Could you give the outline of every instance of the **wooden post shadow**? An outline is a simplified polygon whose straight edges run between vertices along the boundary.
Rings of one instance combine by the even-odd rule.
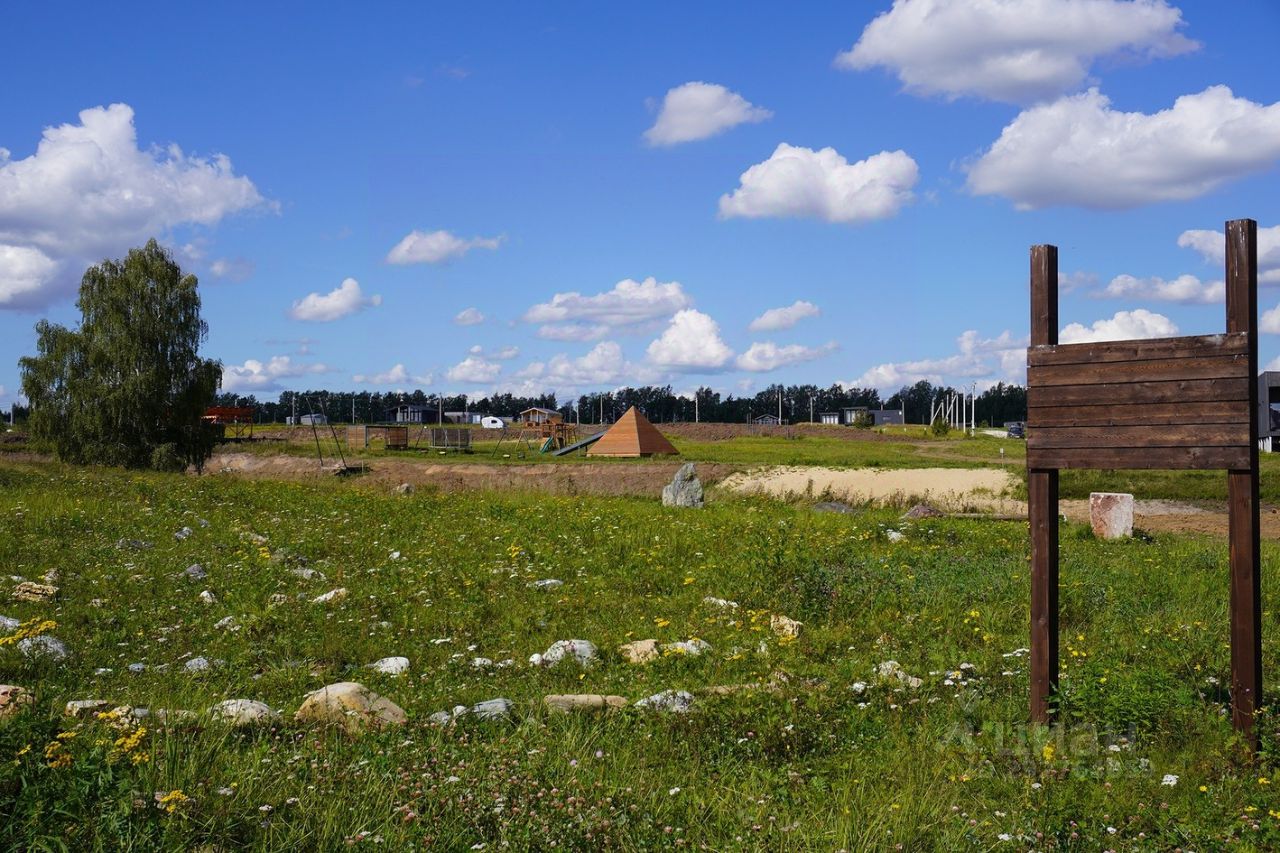
[[[1031,720],[1048,724],[1052,715],[1051,701],[1058,682],[1059,470],[1065,468],[1122,469],[1226,469],[1228,478],[1232,724],[1255,746],[1254,716],[1262,701],[1257,419],[1257,268],[1256,221],[1237,220],[1226,223],[1226,334],[1217,335],[1058,345],[1058,249],[1050,244],[1031,247],[1031,334],[1027,365],[1027,458],[1031,559]]]

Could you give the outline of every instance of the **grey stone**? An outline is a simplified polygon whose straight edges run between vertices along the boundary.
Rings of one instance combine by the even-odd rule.
[[[321,604],[340,601],[349,595],[347,589],[340,587],[318,596],[312,599],[312,603]]]
[[[578,711],[586,711],[609,710],[621,708],[627,706],[627,699],[621,696],[593,694],[574,694],[558,695],[554,694],[545,696],[543,701],[549,710],[562,713],[568,713]]]
[[[499,697],[477,703],[471,707],[469,713],[478,718],[486,720],[493,719],[503,719],[511,716],[513,704],[509,699]]]
[[[559,588],[563,586],[563,581],[558,579],[541,579],[528,584],[528,587],[541,590],[551,590]]]
[[[280,715],[266,704],[257,700],[243,699],[230,699],[219,703],[210,708],[209,712],[211,716],[229,723],[236,727],[246,727],[258,724],[272,722],[278,720]]]
[[[7,631],[15,631],[20,627],[21,623],[20,621],[11,617],[0,615],[0,630]]]
[[[694,697],[686,691],[666,690],[635,702],[636,707],[657,711],[673,713],[685,713],[692,709]]]
[[[183,576],[189,579],[196,580],[202,580],[207,577],[207,573],[200,564],[196,563],[189,566],[182,572]]]
[[[413,484],[406,482],[400,484],[393,489],[393,493],[399,495],[411,495],[415,493],[415,488]]]
[[[186,671],[192,673],[197,673],[206,671],[210,669],[212,664],[208,659],[202,656],[197,656],[186,661],[183,666]]]
[[[398,676],[408,671],[410,667],[410,660],[406,657],[396,656],[381,659],[369,665],[369,668],[380,673]]]
[[[89,718],[112,707],[112,703],[106,700],[96,699],[86,699],[84,700],[72,700],[67,702],[64,708],[65,715],[77,718]]]
[[[858,514],[859,511],[848,505],[842,502],[830,501],[816,503],[813,508],[815,512],[833,514],[845,514],[847,515]]]
[[[673,478],[671,483],[663,487],[662,494],[662,502],[664,506],[695,508],[703,506],[704,496],[702,484],[696,475],[696,470],[694,464],[690,462],[682,465]]]
[[[711,645],[705,641],[696,638],[688,641],[681,641],[664,644],[661,648],[664,653],[680,654],[694,656],[700,655],[704,652],[712,649]]]
[[[193,534],[193,530],[189,527],[184,526],[179,530],[174,533],[174,538],[180,541],[186,540],[188,538]]]
[[[1133,494],[1095,492],[1090,494],[1090,519],[1093,532],[1096,537],[1102,539],[1131,538],[1133,529],[1134,499]]]
[[[537,665],[552,666],[567,658],[572,658],[581,666],[588,666],[598,658],[598,652],[596,646],[589,641],[577,639],[556,641],[541,655]]]
[[[68,655],[68,651],[64,643],[51,635],[43,635],[24,639],[18,643],[19,650],[25,657],[38,658],[47,658],[51,660],[64,660]]]
[[[0,719],[15,715],[24,707],[31,707],[34,703],[34,699],[31,693],[22,687],[14,685],[0,684]]]
[[[878,665],[877,672],[877,680],[881,683],[915,689],[920,687],[923,683],[922,679],[912,676],[905,672],[896,660],[887,660]]]
[[[645,639],[629,642],[619,646],[619,651],[629,663],[642,664],[657,659],[659,655],[659,643],[654,639]]]
[[[128,671],[135,674],[144,672],[146,668],[146,664],[139,662],[129,663],[127,667]]]
[[[907,520],[911,520],[944,516],[944,513],[930,505],[921,503],[911,507],[907,512],[903,514],[902,519]]]

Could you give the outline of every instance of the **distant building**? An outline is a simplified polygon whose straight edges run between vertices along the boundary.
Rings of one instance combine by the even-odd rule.
[[[751,419],[753,424],[761,426],[776,426],[781,424],[781,421],[777,415],[769,414],[764,414]]]
[[[1263,371],[1258,378],[1258,414],[1257,421],[1258,439],[1264,442],[1261,446],[1264,450],[1268,450],[1272,439],[1280,436],[1280,371]]]
[[[871,410],[867,413],[872,417],[872,426],[893,425],[900,425],[904,424],[903,410],[896,410],[880,409],[878,410]]]
[[[841,412],[824,412],[820,414],[820,422],[825,425],[839,425],[841,422]]]
[[[400,404],[394,408],[395,423],[438,423],[438,407],[418,404]]]
[[[324,425],[328,423],[327,415],[321,413],[298,415],[298,423],[301,425]]]
[[[482,414],[462,411],[445,411],[444,418],[446,423],[459,424],[481,424]]]
[[[563,423],[563,415],[558,411],[540,407],[532,407],[519,413],[519,421],[523,424]]]

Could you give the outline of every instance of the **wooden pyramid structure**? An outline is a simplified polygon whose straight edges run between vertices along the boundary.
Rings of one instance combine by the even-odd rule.
[[[678,455],[678,451],[654,425],[649,421],[633,406],[597,441],[587,451],[587,456],[624,457],[636,457],[667,454]]]

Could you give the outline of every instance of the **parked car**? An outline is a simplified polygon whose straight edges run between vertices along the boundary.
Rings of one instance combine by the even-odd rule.
[[[1011,422],[1006,425],[1007,429],[1007,437],[1025,439],[1025,422]]]

